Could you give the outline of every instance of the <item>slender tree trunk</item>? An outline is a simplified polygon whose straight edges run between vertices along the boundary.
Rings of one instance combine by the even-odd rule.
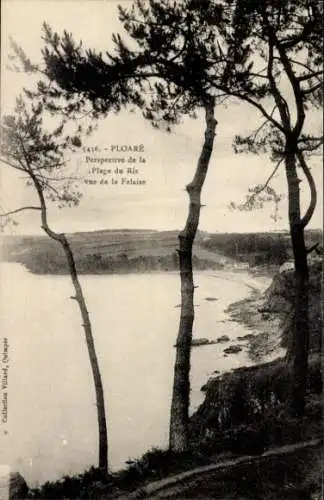
[[[47,208],[43,193],[42,187],[37,178],[32,172],[28,172],[34,183],[40,200],[41,210],[42,228],[47,235],[52,239],[58,242],[62,247],[65,253],[67,263],[70,275],[75,291],[75,297],[71,297],[78,303],[82,319],[82,325],[84,329],[89,358],[92,371],[95,389],[97,412],[97,416],[99,436],[99,460],[98,464],[100,469],[107,474],[108,470],[108,444],[107,427],[103,387],[100,370],[95,348],[91,323],[84,296],[77,272],[73,253],[70,245],[65,235],[61,233],[56,233],[49,227],[47,219]]]
[[[82,318],[89,358],[92,371],[95,389],[97,412],[97,416],[99,436],[99,468],[103,470],[106,474],[108,471],[108,446],[107,427],[103,387],[100,370],[95,348],[91,324],[82,288],[78,278],[73,254],[69,243],[64,235],[60,235],[60,242],[63,247],[66,257],[72,282],[75,290],[75,299],[78,303]]]
[[[304,225],[300,215],[300,194],[299,185],[300,181],[297,175],[295,154],[288,152],[286,156],[286,173],[288,185],[289,205],[289,219],[291,239],[294,258],[295,274],[295,283],[296,287],[292,331],[292,340],[290,350],[288,353],[288,360],[291,367],[292,375],[291,400],[290,405],[292,414],[296,416],[303,415],[305,408],[305,401],[308,369],[309,329],[308,304],[309,298],[308,294],[309,280],[307,257],[307,252],[304,235]]]
[[[217,123],[214,117],[214,103],[207,103],[205,107],[205,117],[206,121],[205,138],[195,174],[191,183],[186,187],[189,197],[189,212],[185,227],[179,235],[179,259],[181,286],[181,307],[180,320],[176,346],[176,358],[174,370],[174,377],[171,407],[169,443],[170,449],[176,452],[183,452],[189,448],[189,435],[188,431],[190,390],[190,359],[193,323],[194,319],[194,289],[192,263],[192,249],[199,222],[201,203],[201,192],[207,172],[214,142],[215,130]]]

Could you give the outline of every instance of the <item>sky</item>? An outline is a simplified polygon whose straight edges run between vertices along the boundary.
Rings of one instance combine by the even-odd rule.
[[[83,142],[84,147],[98,147],[103,152],[94,154],[83,150],[67,159],[68,171],[73,173],[83,194],[79,207],[59,209],[51,205],[49,209],[49,221],[54,229],[67,232],[124,228],[159,229],[180,229],[184,226],[188,209],[188,198],[184,187],[192,180],[204,137],[204,116],[199,112],[196,121],[187,117],[169,133],[155,129],[137,113],[124,110],[118,115],[112,114],[99,122],[98,128],[92,136]],[[211,232],[235,232],[278,231],[288,229],[286,183],[283,167],[274,178],[273,186],[284,196],[279,210],[280,218],[277,222],[272,221],[273,205],[251,212],[230,211],[228,207],[231,201],[240,203],[244,201],[250,187],[264,183],[274,167],[266,156],[234,155],[232,143],[235,134],[246,133],[261,124],[261,116],[248,105],[233,103],[227,107],[221,107],[216,110],[217,125],[214,149],[202,195],[203,205],[199,228]],[[21,73],[14,73],[6,68],[10,51],[9,36],[13,38],[33,61],[39,62],[42,44],[41,24],[45,21],[60,33],[64,30],[71,32],[76,40],[82,39],[85,46],[102,50],[111,48],[111,33],[122,31],[117,16],[117,4],[130,5],[130,0],[119,2],[112,0],[2,0],[2,46],[1,107],[2,113],[10,113],[23,86],[33,87],[35,81]],[[8,211],[37,201],[31,188],[9,168],[2,164],[0,174],[1,207]],[[15,219],[20,225],[6,229],[11,233],[37,234],[41,232],[38,211],[20,213]],[[322,227],[323,202],[322,189],[318,189],[319,198],[316,211],[309,227]],[[318,186],[322,186],[322,160],[318,158],[312,162],[312,171]],[[115,173],[116,163],[98,163],[98,157],[109,159],[124,159],[123,174]],[[308,206],[309,198],[306,182],[301,182],[303,210]],[[121,182],[131,179],[145,181],[145,184],[128,185]],[[125,169],[135,167],[139,173],[125,174]],[[135,163],[128,163],[130,156],[136,159]],[[99,167],[106,172],[92,171]],[[96,184],[90,184],[89,180],[96,180]],[[134,151],[135,146],[143,152]]]

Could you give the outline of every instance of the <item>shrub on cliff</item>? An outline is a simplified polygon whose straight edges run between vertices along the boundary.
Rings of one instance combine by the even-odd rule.
[[[290,418],[287,411],[287,393],[292,375],[283,359],[276,360],[272,362],[250,367],[241,368],[214,378],[205,386],[206,394],[205,401],[191,419],[191,429],[192,439],[196,446],[201,448],[206,452],[220,452],[229,451],[239,453],[259,453],[273,445],[280,445],[295,442],[317,432],[318,425],[312,426],[309,422],[320,422],[321,408],[318,400],[322,392],[321,367],[319,355],[312,355],[309,361],[308,392],[308,404],[306,417],[302,419]]]
[[[36,500],[45,499],[51,499],[55,500],[64,499],[76,500],[87,499],[110,499],[123,498],[140,486],[151,481],[160,479],[168,475],[172,474],[210,463],[210,461],[194,451],[188,451],[184,453],[176,453],[169,450],[163,450],[155,448],[147,452],[140,458],[128,461],[125,469],[112,474],[105,474],[100,469],[92,467],[87,471],[81,474],[73,476],[65,476],[60,480],[52,482],[47,482],[37,489],[30,490],[27,498]]]
[[[55,500],[62,499],[76,499],[99,498],[98,492],[105,493],[109,493],[113,486],[113,478],[98,468],[92,467],[90,469],[82,474],[71,476],[65,476],[60,480],[51,482],[47,481],[41,487],[30,490],[28,498],[35,499],[51,499]],[[96,491],[96,496],[93,495]]]

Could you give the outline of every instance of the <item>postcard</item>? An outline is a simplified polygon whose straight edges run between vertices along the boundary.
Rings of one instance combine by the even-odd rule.
[[[1,91],[0,264],[0,498],[234,498],[282,498],[286,495],[320,495],[321,377],[320,368],[322,236],[322,125],[321,116],[322,68],[317,27],[318,3],[290,2],[291,12],[280,2],[243,9],[242,2],[95,0],[3,0],[2,5]]]

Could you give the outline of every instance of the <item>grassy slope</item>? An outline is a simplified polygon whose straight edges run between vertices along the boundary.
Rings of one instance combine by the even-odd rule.
[[[178,231],[160,231],[120,230],[116,231],[106,230],[82,233],[74,233],[67,236],[72,246],[77,264],[81,264],[96,256],[102,259],[115,259],[126,253],[128,259],[133,259],[138,257],[149,258],[156,258],[169,256],[175,253],[178,246]],[[2,248],[1,259],[22,263],[33,267],[34,263],[44,262],[46,268],[46,262],[57,261],[63,262],[64,258],[62,251],[58,244],[43,236],[30,236],[26,237],[14,236],[2,236],[0,243]],[[198,233],[194,247],[194,253],[199,259],[207,260],[218,265],[223,254],[203,247],[203,233]]]
[[[141,251],[146,251],[151,255],[158,252],[174,251],[177,247],[178,235],[179,231],[175,230],[171,231],[139,230],[119,229],[121,230],[101,230],[90,232],[78,232],[67,235],[77,255],[87,255],[95,252],[99,252],[108,255],[112,255],[128,251],[135,254]],[[289,254],[290,241],[288,233],[275,232],[271,233],[209,233],[198,231],[195,244],[199,247],[199,251],[206,250],[208,255],[215,253],[228,257],[243,259],[253,255],[261,255],[266,251],[272,253],[275,248],[281,251],[284,247]],[[47,236],[34,236],[0,235],[0,250],[2,247],[2,258],[14,257],[34,251],[55,252],[57,247],[55,243],[51,242]],[[319,229],[306,232],[306,238],[309,244],[317,241],[322,242],[322,233]]]

